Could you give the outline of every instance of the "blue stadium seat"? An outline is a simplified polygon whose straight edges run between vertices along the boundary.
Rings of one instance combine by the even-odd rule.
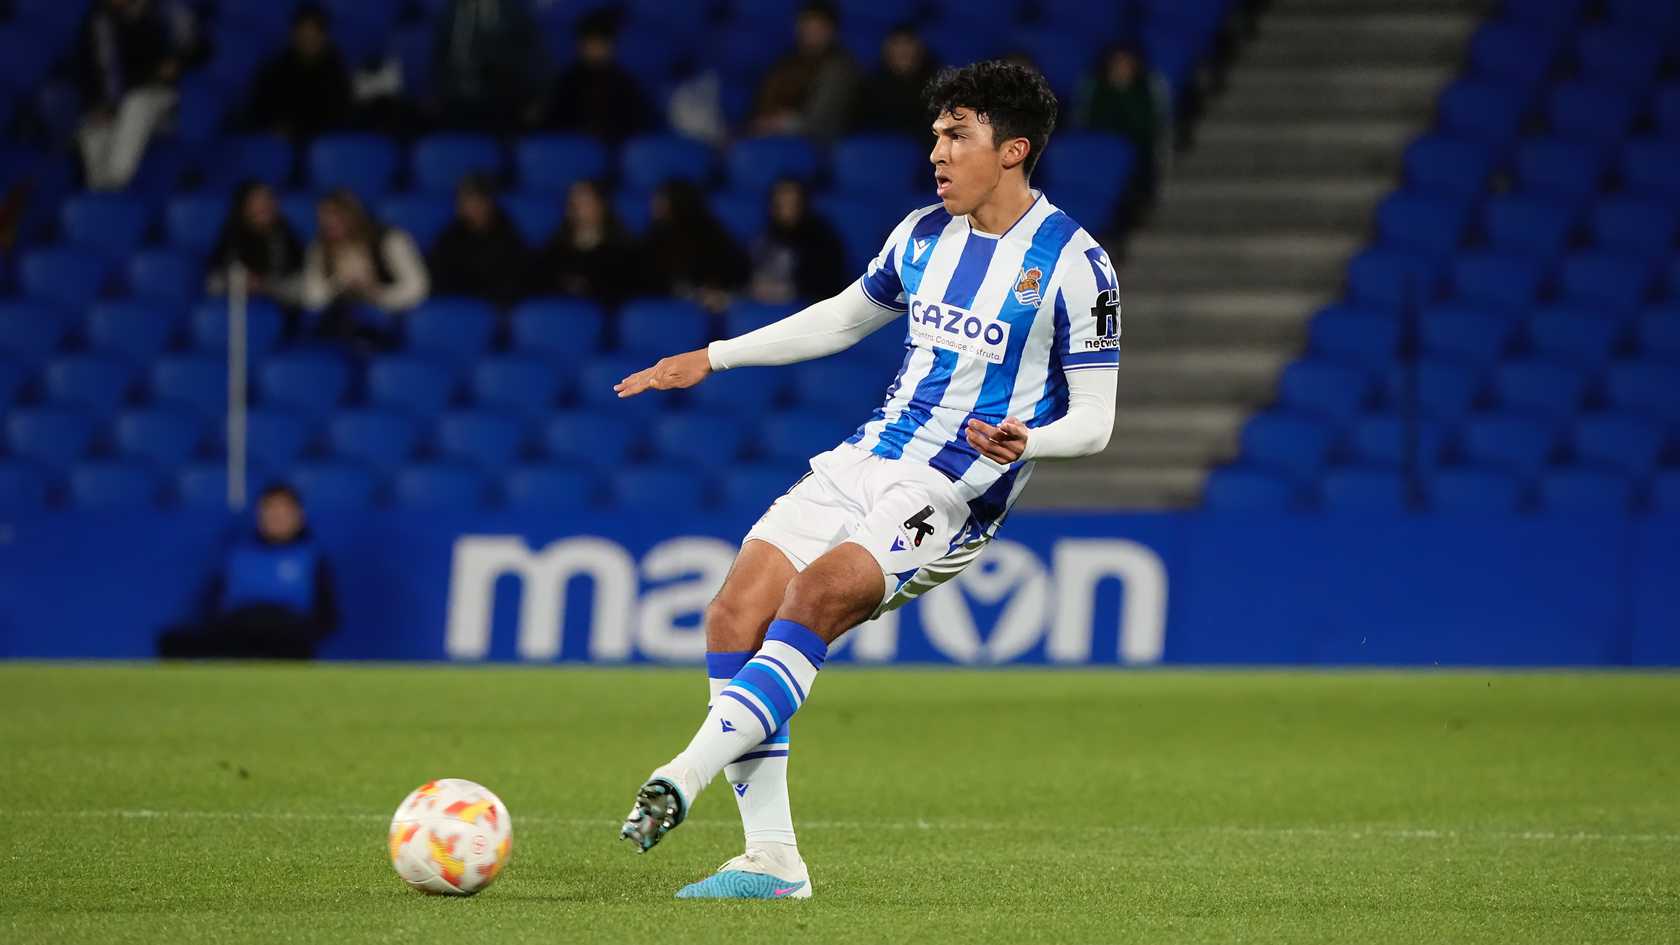
[[[1599,25],[1585,28],[1580,32],[1576,45],[1577,62],[1582,75],[1587,78],[1616,85],[1630,92],[1641,92],[1655,80],[1663,58],[1661,41],[1637,31],[1622,29],[1616,26]]]
[[[281,216],[292,229],[300,240],[307,243],[315,238],[318,227],[318,209],[319,199],[312,194],[304,192],[293,192],[280,195],[278,202]]]
[[[360,509],[372,505],[377,495],[379,484],[373,473],[360,466],[334,462],[302,464],[293,468],[288,478],[303,500],[305,507],[311,510],[334,509]]]
[[[1410,462],[1416,462],[1420,468],[1429,469],[1438,464],[1446,438],[1444,425],[1422,417],[1410,419],[1394,412],[1361,416],[1350,428],[1347,439],[1347,454],[1361,465],[1368,467],[1404,467]]]
[[[881,201],[873,197],[826,194],[813,199],[812,205],[834,228],[840,239],[845,252],[845,269],[852,272],[862,272],[879,252],[894,227],[911,207]]]
[[[1650,502],[1653,509],[1664,513],[1680,512],[1680,469],[1660,473],[1652,479],[1650,491]]]
[[[265,299],[249,299],[246,309],[246,349],[251,357],[261,357],[278,347],[284,327],[284,315],[274,303]],[[191,320],[191,334],[194,347],[207,353],[226,352],[228,346],[229,322],[229,305],[225,299],[212,299],[201,302],[194,307]]]
[[[1505,411],[1531,414],[1549,422],[1571,416],[1581,409],[1587,386],[1587,377],[1575,367],[1541,360],[1506,361],[1495,369],[1492,382],[1495,398]]]
[[[792,379],[794,399],[802,407],[818,409],[832,415],[858,421],[881,404],[883,391],[891,376],[883,364],[877,372],[848,357],[829,358],[803,366]]]
[[[196,510],[225,510],[228,506],[228,478],[226,465],[221,463],[199,463],[181,467],[174,472],[174,497],[181,507]],[[247,496],[254,493],[248,489]]]
[[[530,415],[541,414],[553,409],[562,388],[559,375],[550,364],[538,358],[506,356],[481,360],[473,367],[471,384],[475,400],[480,406],[507,409]]]
[[[754,302],[742,299],[735,302],[725,314],[724,329],[724,337],[735,337],[776,322],[800,310],[799,304],[767,304]]]
[[[776,408],[784,400],[789,372],[758,368],[739,368],[710,375],[705,381],[690,390],[690,399],[701,409],[730,412],[745,420],[755,419]]]
[[[1518,190],[1526,195],[1549,198],[1576,208],[1584,206],[1599,190],[1604,174],[1607,153],[1602,148],[1581,142],[1552,137],[1533,137],[1519,143],[1514,161],[1514,173]]]
[[[1292,510],[1300,504],[1300,488],[1289,480],[1273,473],[1242,467],[1223,467],[1212,471],[1207,478],[1203,494],[1203,506],[1214,510],[1232,512],[1271,512]]]
[[[1504,195],[1490,198],[1482,211],[1481,226],[1491,249],[1505,253],[1526,254],[1548,263],[1556,260],[1568,246],[1575,228],[1575,212],[1568,206],[1545,198],[1519,195]]]
[[[908,191],[917,184],[924,186],[932,179],[926,159],[929,148],[923,146],[922,142],[907,135],[870,134],[849,136],[837,142],[833,150],[832,173],[834,188],[841,192],[871,194],[884,189],[890,191]]]
[[[127,269],[127,282],[132,296],[184,309],[203,292],[203,265],[197,257],[171,250],[149,250],[140,252],[130,259]]]
[[[1478,367],[1451,360],[1431,359],[1416,362],[1415,366],[1397,365],[1390,372],[1386,403],[1398,410],[1404,405],[1408,370],[1415,370],[1417,407],[1426,416],[1450,424],[1464,417],[1476,403],[1483,388],[1483,373]]]
[[[635,137],[624,143],[621,154],[621,175],[626,185],[635,191],[650,192],[671,179],[683,179],[705,184],[714,174],[714,155],[710,147],[700,141],[669,134],[654,134]]]
[[[135,366],[121,359],[98,355],[66,355],[47,362],[44,377],[47,398],[54,404],[78,407],[100,416],[108,415],[127,399],[135,374]]]
[[[742,421],[741,417],[732,413],[690,410],[662,416],[652,424],[651,439],[656,457],[674,464],[691,463],[701,469],[716,470],[734,465],[743,455],[748,445],[755,440],[756,431]]]
[[[1622,317],[1629,317],[1643,305],[1656,282],[1656,270],[1649,259],[1604,252],[1583,252],[1573,254],[1565,260],[1559,281],[1560,295],[1564,300],[1597,306]]]
[[[724,471],[720,484],[725,507],[762,509],[789,490],[802,474],[799,469],[788,463],[771,465],[753,464],[736,465]]]
[[[505,412],[481,410],[454,410],[439,417],[431,439],[432,448],[437,454],[450,460],[490,469],[499,469],[516,462],[525,450],[527,426],[516,416]]]
[[[1244,461],[1261,468],[1276,470],[1303,480],[1314,478],[1324,466],[1336,439],[1334,429],[1328,424],[1298,413],[1278,411],[1256,414],[1249,420],[1241,434],[1242,454]]]
[[[1504,414],[1472,416],[1465,424],[1459,438],[1460,453],[1468,464],[1487,467],[1529,478],[1550,462],[1557,445],[1557,431],[1553,423],[1525,416]]]
[[[1491,312],[1480,312],[1462,305],[1444,304],[1429,307],[1419,314],[1419,338],[1423,356],[1452,358],[1468,363],[1485,365],[1498,359],[1508,348],[1512,334],[1511,322]]]
[[[750,247],[763,233],[768,225],[768,204],[764,194],[753,192],[738,192],[732,191],[713,195],[709,202],[710,211],[740,245]]]
[[[1608,362],[1615,348],[1620,330],[1619,322],[1589,308],[1560,306],[1537,309],[1528,322],[1528,343],[1532,352],[1549,360],[1571,364],[1584,369],[1595,370]]]
[[[151,400],[157,404],[170,404],[187,407],[206,417],[220,417],[226,414],[228,397],[228,375],[226,361],[212,356],[169,356],[158,360],[152,365],[150,377]]]
[[[1524,97],[1521,89],[1474,79],[1460,79],[1448,86],[1441,94],[1437,104],[1438,126],[1446,133],[1481,142],[1497,149],[1507,147],[1518,135],[1524,116]]]
[[[1101,41],[1098,34],[1089,34],[1060,23],[1048,27],[1042,26],[1011,32],[1011,43],[1028,57],[1039,69],[1049,83],[1053,92],[1064,101],[1072,100],[1081,82],[1089,75]]]
[[[350,372],[344,360],[325,354],[299,353],[274,356],[261,365],[257,375],[262,401],[266,406],[291,408],[313,416],[322,416],[342,402],[349,388]]]
[[[67,332],[67,318],[55,308],[43,303],[19,299],[15,300],[0,300],[0,354],[7,355],[25,364],[36,364],[55,351]]]
[[[87,509],[131,509],[148,508],[158,503],[162,491],[160,479],[154,471],[141,464],[118,462],[81,463],[71,469],[69,475],[69,491],[71,502],[75,507]]]
[[[1554,36],[1524,24],[1505,20],[1491,20],[1478,29],[1472,38],[1469,51],[1470,69],[1473,74],[1484,79],[1527,90],[1535,89],[1546,77],[1555,58],[1557,47]]]
[[[1658,132],[1667,139],[1680,141],[1680,82],[1671,82],[1658,91],[1654,108],[1655,120]]]
[[[0,458],[0,510],[15,511],[41,508],[48,503],[48,480],[36,466],[27,462]]]
[[[1522,310],[1531,305],[1539,295],[1545,273],[1544,264],[1532,258],[1495,252],[1462,253],[1452,264],[1451,280],[1454,297],[1460,301],[1491,306],[1507,310]]]
[[[63,469],[85,456],[91,444],[95,428],[93,418],[80,410],[58,407],[16,408],[5,415],[6,446],[9,453],[54,469]]]
[[[642,457],[644,428],[603,411],[560,411],[551,415],[543,427],[542,438],[545,453],[556,461],[591,465],[604,469],[613,469]]]
[[[502,207],[528,244],[534,247],[541,247],[553,237],[563,221],[564,207],[560,197],[542,193],[522,192],[503,197],[499,202]]]
[[[1409,510],[1408,488],[1406,477],[1390,469],[1338,468],[1329,471],[1321,481],[1322,508],[1328,512],[1372,512],[1399,513]]]
[[[1659,37],[1665,37],[1671,41],[1680,38],[1680,7],[1654,0],[1608,0],[1606,5],[1609,19],[1616,25]]]
[[[728,180],[731,187],[739,191],[764,193],[779,179],[790,178],[809,184],[815,181],[821,170],[820,158],[811,143],[803,137],[794,134],[741,139],[734,144],[728,155]]]
[[[392,188],[398,165],[398,152],[394,143],[382,137],[368,134],[338,134],[320,137],[311,145],[307,156],[311,186],[317,193],[340,188],[350,189],[365,203],[371,203],[384,196]]]
[[[622,469],[613,474],[608,483],[616,507],[625,510],[646,512],[651,510],[691,512],[709,505],[706,484],[687,467],[641,466]]]
[[[1088,188],[1099,188],[1106,184],[1111,195],[1121,195],[1128,186],[1137,162],[1136,147],[1125,138],[1115,134],[1088,132],[1064,132],[1056,137],[1055,146],[1046,149],[1041,165],[1034,173],[1035,183],[1042,172],[1045,185],[1056,187],[1076,185]],[[1101,169],[1101,173],[1093,173],[1093,169]]]
[[[1404,169],[1408,188],[1421,193],[1438,194],[1470,200],[1481,194],[1495,164],[1492,148],[1479,142],[1447,135],[1434,134],[1419,138],[1407,147],[1404,154]]]
[[[608,174],[608,154],[604,145],[596,139],[584,135],[562,134],[547,134],[524,138],[515,147],[515,157],[521,189],[551,195],[563,195],[577,180],[603,180]]]
[[[1532,29],[1548,37],[1560,37],[1570,28],[1577,24],[1584,15],[1588,0],[1518,0],[1514,2],[1500,4],[1500,11],[1506,19]]]
[[[1680,364],[1680,304],[1666,308],[1651,308],[1642,313],[1638,325],[1639,346],[1646,358]]]
[[[205,162],[206,185],[212,190],[221,191],[230,190],[245,179],[259,181],[276,188],[285,188],[292,181],[295,156],[291,143],[282,136],[260,134],[222,138],[216,147],[214,160]]]
[[[1279,381],[1279,404],[1302,413],[1314,415],[1335,423],[1345,423],[1359,414],[1365,407],[1371,389],[1370,378],[1365,371],[1330,362],[1314,360],[1297,360],[1284,370]]]
[[[290,468],[304,454],[314,436],[314,427],[309,416],[289,409],[279,408],[253,407],[247,413],[246,449],[249,460],[256,468],[275,470]]]
[[[149,362],[167,347],[176,328],[176,321],[173,311],[155,304],[105,301],[94,305],[83,328],[89,347],[94,351],[122,358],[135,363]]]
[[[600,348],[604,337],[606,317],[600,305],[587,300],[566,298],[529,299],[512,309],[510,320],[513,346],[518,353],[540,357],[554,364],[574,365],[589,357]]]
[[[674,352],[693,350],[705,345],[710,338],[711,315],[694,303],[677,299],[641,299],[626,303],[619,316],[619,342],[623,351],[659,357]]]
[[[1347,291],[1351,301],[1387,312],[1398,312],[1407,307],[1425,304],[1434,297],[1438,278],[1437,268],[1425,257],[1413,253],[1378,248],[1362,251],[1348,264]]]
[[[1636,361],[1612,364],[1607,374],[1606,387],[1610,403],[1618,408],[1655,418],[1670,423],[1680,423],[1680,366],[1649,361]]]
[[[181,194],[170,200],[165,212],[166,228],[169,244],[179,251],[207,256],[217,242],[228,211],[229,200],[224,194]]]
[[[398,471],[393,481],[393,495],[399,507],[417,509],[446,509],[475,510],[486,506],[489,494],[489,480],[483,472],[473,467],[453,464],[430,463],[409,465]]]
[[[1549,125],[1553,134],[1599,146],[1616,143],[1626,136],[1636,117],[1636,102],[1621,88],[1587,82],[1566,82],[1553,87],[1549,93],[1546,108]]]
[[[619,398],[613,388],[624,378],[651,365],[653,361],[648,356],[630,355],[631,356],[598,357],[585,364],[577,373],[575,377],[577,399],[582,403],[607,412],[620,422],[638,422],[682,400],[681,392],[652,392],[625,399]]]
[[[88,249],[114,259],[128,256],[142,243],[152,218],[152,208],[142,199],[128,195],[104,193],[83,193],[70,198],[61,206],[60,219],[65,237],[71,245]]]
[[[1680,208],[1680,175],[1673,174],[1673,168],[1680,165],[1680,138],[1668,139],[1637,139],[1630,141],[1623,153],[1620,170],[1624,186],[1632,195],[1657,199],[1672,208]]]
[[[373,408],[340,411],[329,420],[326,427],[328,444],[335,456],[388,472],[408,461],[414,454],[419,438],[419,425],[410,415],[396,411]]]
[[[408,232],[423,252],[429,252],[454,216],[453,200],[449,195],[434,193],[415,193],[385,198],[379,205],[378,214],[382,223]]]
[[[1570,469],[1552,471],[1541,477],[1538,486],[1539,499],[1542,510],[1555,513],[1592,513],[1599,514],[1630,511],[1634,494],[1632,482],[1626,477],[1612,472]]]
[[[1668,257],[1675,249],[1676,237],[1680,232],[1680,213],[1651,201],[1629,198],[1611,198],[1600,203],[1591,214],[1591,228],[1593,239],[1600,249],[1658,260]]]
[[[50,248],[31,251],[22,256],[19,268],[20,283],[24,293],[34,299],[57,306],[68,312],[80,312],[99,296],[110,271],[110,264],[100,253],[72,248]]]
[[[1384,246],[1404,251],[1418,253],[1439,260],[1450,254],[1460,245],[1468,218],[1468,207],[1461,201],[1442,197],[1402,192],[1393,193],[1378,206],[1376,218],[1378,236]]]
[[[503,477],[501,487],[508,508],[516,510],[556,509],[579,510],[599,507],[599,496],[595,481],[589,474],[571,464],[531,464],[514,467]]]
[[[1122,195],[1109,189],[1106,185],[1096,188],[1076,184],[1066,187],[1057,187],[1054,204],[1089,233],[1105,234],[1111,231],[1116,215],[1122,204]]]
[[[409,355],[391,355],[378,358],[369,363],[367,373],[368,403],[386,408],[406,411],[415,416],[425,418],[436,416],[453,402],[458,389],[458,369],[454,363],[433,357]]]
[[[770,460],[780,460],[801,464],[814,456],[835,448],[855,431],[858,422],[835,416],[829,411],[796,410],[773,413],[764,421],[757,449],[762,456]]]
[[[1666,439],[1662,426],[1656,422],[1628,414],[1607,413],[1582,417],[1575,424],[1571,439],[1574,457],[1580,465],[1610,468],[1638,478],[1648,477],[1657,467]]]
[[[420,190],[446,194],[453,191],[462,178],[470,174],[484,175],[494,179],[500,176],[503,166],[503,155],[500,145],[492,137],[476,134],[444,133],[423,137],[415,143],[412,153],[415,186]]]
[[[117,449],[124,456],[148,461],[160,467],[171,468],[185,463],[203,443],[205,431],[200,416],[181,409],[156,408],[125,411],[118,415],[114,425],[114,438]]]
[[[8,407],[24,385],[31,372],[18,363],[0,356],[0,411]]]
[[[496,325],[496,312],[488,302],[474,299],[441,297],[426,301],[405,316],[407,345],[410,351],[459,364],[478,358],[488,350]]]
[[[1524,504],[1524,489],[1517,479],[1504,473],[1481,469],[1442,469],[1432,476],[1425,485],[1430,507],[1436,512],[1471,513],[1508,513],[1520,511]]]

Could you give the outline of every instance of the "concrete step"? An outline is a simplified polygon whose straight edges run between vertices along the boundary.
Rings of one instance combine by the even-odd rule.
[[[1365,65],[1369,66],[1418,65],[1453,61],[1463,52],[1465,40],[1478,20],[1476,14],[1450,11],[1393,13],[1352,11],[1347,15],[1330,15],[1320,12],[1273,12],[1260,19],[1257,38],[1242,51],[1240,59],[1244,64],[1275,66]]]
[[[1417,118],[1429,113],[1441,88],[1455,75],[1455,66],[1446,64],[1360,68],[1345,67],[1239,66],[1233,69],[1224,90],[1210,103],[1203,120],[1203,127],[1227,116],[1282,119],[1332,114],[1349,118]]]
[[[1293,231],[1342,227],[1355,230],[1366,226],[1376,201],[1393,187],[1392,179],[1382,176],[1342,176],[1306,180],[1170,180],[1164,188],[1162,206],[1150,223],[1151,229],[1197,233],[1236,231],[1261,225]]]
[[[1124,349],[1118,383],[1118,402],[1122,410],[1140,406],[1179,405],[1259,406],[1273,399],[1277,375],[1295,353],[1295,348],[1203,348],[1171,350]]]
[[[1250,411],[1240,407],[1167,405],[1130,407],[1118,411],[1114,431],[1109,445],[1101,456],[1091,458],[1092,462],[1105,465],[1136,466],[1204,465],[1225,460],[1235,452],[1241,427]]]
[[[1026,509],[1092,510],[1105,509],[1167,510],[1193,507],[1198,504],[1206,476],[1205,468],[1197,466],[1118,468],[1093,467],[1085,459],[1068,463],[1046,462],[1036,466],[1031,479],[1016,507]]]
[[[1415,134],[1420,121],[1380,121],[1252,120],[1245,115],[1241,118],[1211,119],[1199,134],[1197,149],[1174,167],[1172,182],[1203,180],[1216,177],[1267,178],[1311,178],[1359,175],[1393,176],[1399,167],[1402,148]]]
[[[1325,283],[1339,281],[1349,256],[1360,242],[1358,234],[1295,233],[1277,231],[1261,234],[1223,234],[1145,233],[1128,249],[1122,285],[1143,290],[1229,288],[1310,290]]]
[[[1275,14],[1354,15],[1416,13],[1428,12],[1469,14],[1480,16],[1497,6],[1497,0],[1271,0],[1269,10]]]
[[[1123,364],[1131,352],[1203,347],[1213,344],[1297,350],[1304,343],[1308,316],[1329,301],[1330,292],[1289,290],[1235,290],[1225,287],[1193,292],[1130,291],[1123,289]]]

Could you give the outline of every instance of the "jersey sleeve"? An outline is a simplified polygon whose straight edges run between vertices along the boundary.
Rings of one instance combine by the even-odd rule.
[[[1056,358],[1063,371],[1118,368],[1121,330],[1121,311],[1115,271],[1106,253],[1099,245],[1087,240],[1082,247],[1070,247],[1071,259],[1064,260],[1064,273],[1054,301],[1056,325]]]
[[[888,237],[881,250],[871,261],[858,283],[871,302],[890,311],[903,312],[908,309],[908,300],[904,292],[899,268],[903,255],[903,249],[916,221],[924,211],[918,210],[906,216],[894,229]]]

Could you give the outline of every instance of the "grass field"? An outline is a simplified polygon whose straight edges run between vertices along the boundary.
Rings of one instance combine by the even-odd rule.
[[[0,665],[0,818],[7,871],[0,903],[0,942],[213,942],[847,942],[966,943],[1415,942],[1680,942],[1680,677],[1625,675],[955,672],[831,670],[795,726],[794,803],[818,895],[805,903],[674,902],[672,892],[739,850],[739,823],[726,789],[714,785],[690,821],[650,855],[636,858],[614,835],[639,779],[685,743],[704,706],[697,672],[349,667],[280,668]],[[383,839],[389,813],[409,789],[432,776],[472,777],[500,792],[515,818],[514,859],[497,886],[471,900],[432,899],[407,891],[387,866]]]

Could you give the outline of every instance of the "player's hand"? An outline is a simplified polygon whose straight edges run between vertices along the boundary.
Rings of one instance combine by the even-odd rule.
[[[1000,425],[995,427],[976,418],[969,420],[966,430],[967,441],[982,455],[1005,466],[1020,460],[1025,449],[1029,430],[1023,423],[1012,417],[1004,420]]]
[[[712,370],[706,349],[702,348],[675,356],[664,358],[651,367],[630,375],[613,387],[620,399],[637,395],[649,389],[662,390],[682,389],[694,386],[710,374]]]

